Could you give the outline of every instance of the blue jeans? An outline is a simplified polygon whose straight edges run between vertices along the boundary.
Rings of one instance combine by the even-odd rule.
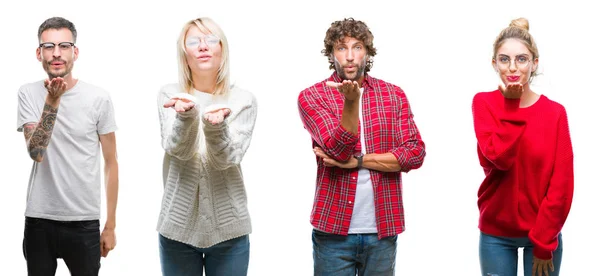
[[[27,265],[27,271],[29,276],[54,276],[57,268],[57,258],[62,258],[71,274],[75,276],[97,276],[100,268],[100,241],[99,220],[79,221],[59,221],[37,218],[26,217],[23,244],[23,252]]]
[[[517,276],[518,250],[519,247],[523,247],[523,270],[525,276],[531,276],[533,267],[533,245],[527,237],[517,238],[513,238],[494,236],[483,233],[480,236],[479,251],[480,263],[482,276]],[[558,247],[553,253],[553,258],[554,272],[549,273],[552,276],[558,276],[559,274],[562,256],[562,234],[558,235]]]
[[[383,239],[379,240],[377,234],[350,234],[346,236],[325,233],[317,230],[313,230],[312,237],[313,245],[314,275],[319,276],[346,276],[346,275],[377,276],[394,275],[397,241],[397,236],[387,237]]]
[[[249,236],[247,235],[222,242],[213,246],[206,248],[199,248],[180,242],[169,239],[159,234],[159,249],[162,272],[163,276],[198,276],[203,275],[203,267],[207,276],[219,276],[223,275],[232,276],[243,276],[247,275],[249,259]]]

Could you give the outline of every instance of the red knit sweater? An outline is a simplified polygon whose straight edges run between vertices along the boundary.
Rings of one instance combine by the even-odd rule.
[[[536,103],[526,108],[519,108],[520,99],[506,99],[499,90],[479,93],[474,96],[472,107],[475,131],[478,144],[477,150],[480,163],[485,173],[485,177],[478,191],[478,204],[480,212],[479,229],[485,234],[508,237],[529,237],[534,246],[533,255],[541,259],[550,259],[558,244],[557,237],[565,222],[571,206],[574,182],[573,167],[573,155],[566,112],[564,107],[542,95]]]

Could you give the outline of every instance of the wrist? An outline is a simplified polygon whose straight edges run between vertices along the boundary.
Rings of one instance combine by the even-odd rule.
[[[60,98],[55,98],[47,95],[45,103],[48,105],[52,106],[54,108],[59,108]]]
[[[109,230],[114,231],[116,227],[116,223],[113,221],[106,221],[105,225],[104,226],[104,230]]]
[[[362,152],[358,154],[353,155],[356,160],[357,161],[356,166],[357,169],[361,169],[363,165],[363,159],[364,155]]]

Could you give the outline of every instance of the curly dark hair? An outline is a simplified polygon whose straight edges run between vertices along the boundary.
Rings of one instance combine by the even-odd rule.
[[[60,29],[65,28],[71,31],[73,39],[73,43],[75,43],[77,38],[77,32],[75,27],[73,23],[66,19],[61,17],[53,17],[46,20],[39,26],[38,33],[38,40],[40,40],[43,32],[49,29]]]
[[[345,18],[344,20],[333,22],[328,30],[327,30],[324,42],[325,49],[321,51],[329,60],[330,65],[328,69],[334,69],[335,67],[334,62],[332,58],[333,48],[336,43],[341,41],[344,37],[352,37],[363,42],[366,48],[369,58],[367,59],[365,72],[369,72],[373,64],[372,56],[373,58],[376,54],[376,49],[373,45],[373,35],[365,23],[351,18]]]

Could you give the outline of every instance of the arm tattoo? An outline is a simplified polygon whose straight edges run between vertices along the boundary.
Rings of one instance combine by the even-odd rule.
[[[53,130],[57,116],[58,108],[55,108],[45,103],[42,115],[40,121],[37,125],[31,124],[26,126],[24,130],[25,137],[27,140],[28,150],[31,158],[39,162],[42,160],[50,141]]]

